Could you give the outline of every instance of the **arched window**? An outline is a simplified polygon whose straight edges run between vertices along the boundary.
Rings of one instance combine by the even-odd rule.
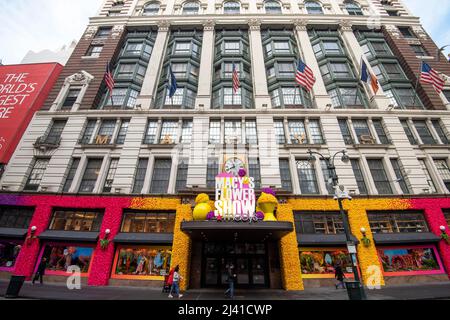
[[[281,14],[282,12],[281,6],[277,1],[269,0],[264,3],[266,13],[271,14]]]
[[[224,13],[227,14],[239,14],[240,12],[240,3],[236,1],[229,1],[224,3]]]
[[[308,1],[304,3],[308,14],[324,14],[323,11],[321,4],[315,1]]]
[[[147,16],[152,15],[157,15],[159,12],[160,7],[160,3],[158,2],[148,2],[144,7],[143,15]]]
[[[183,14],[188,15],[195,15],[199,13],[199,3],[195,1],[188,1],[190,2],[186,2],[183,6]]]
[[[359,5],[354,2],[347,2],[346,4],[345,2],[345,7],[349,15],[355,15],[362,16],[363,14],[363,13]]]

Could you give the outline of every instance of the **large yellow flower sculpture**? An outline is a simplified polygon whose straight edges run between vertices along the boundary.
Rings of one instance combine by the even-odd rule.
[[[275,218],[274,212],[278,205],[278,201],[274,195],[263,192],[259,198],[257,202],[258,208],[262,210],[264,214],[264,221],[277,221],[276,216]]]
[[[193,219],[197,221],[203,221],[207,220],[207,217],[208,213],[212,211],[211,207],[209,203],[210,199],[208,195],[203,193],[198,195],[195,201],[196,205],[193,212]]]

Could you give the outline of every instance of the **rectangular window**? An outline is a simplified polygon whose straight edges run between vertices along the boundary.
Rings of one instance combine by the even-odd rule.
[[[122,233],[174,233],[175,219],[176,216],[175,212],[164,212],[138,211],[136,212],[125,212],[124,215],[121,230]]]
[[[83,135],[81,139],[80,144],[88,144],[90,143],[97,123],[97,120],[91,119],[93,120],[88,120],[87,124],[84,131]]]
[[[225,142],[228,144],[238,144],[242,142],[242,121],[240,120],[226,120],[225,123]]]
[[[400,67],[397,63],[383,63],[383,66],[389,79],[397,80],[400,79],[404,79],[404,75]]]
[[[387,136],[385,129],[381,120],[372,120],[374,127],[379,139],[381,144],[383,144],[387,145],[391,143]]]
[[[359,191],[359,193],[363,195],[368,194],[368,192],[366,182],[360,164],[360,160],[356,159],[351,159],[351,164],[353,171],[357,184]]]
[[[393,191],[390,182],[386,173],[385,168],[381,159],[368,159],[367,162],[371,172],[373,180],[377,189],[377,190],[380,195],[389,194],[393,194]]]
[[[373,138],[368,125],[367,120],[352,120],[353,127],[355,131],[357,137],[360,144],[374,144],[375,142],[374,138]]]
[[[311,137],[311,142],[314,144],[323,144],[325,143],[321,127],[320,122],[319,120],[313,119],[314,120],[309,120],[309,129]]]
[[[323,41],[323,46],[326,54],[333,54],[337,55],[342,53],[340,46],[337,41]]]
[[[425,120],[414,120],[413,122],[418,133],[423,143],[429,145],[433,145],[437,144],[429,129],[427,124]]]
[[[289,133],[292,145],[293,144],[308,144],[308,138],[306,132],[305,124],[303,120],[289,120],[288,123]]]
[[[100,57],[101,53],[103,50],[103,45],[91,45],[88,49],[86,56],[97,58]]]
[[[38,191],[41,182],[45,173],[47,167],[49,163],[50,159],[46,158],[35,158],[34,161],[32,169],[30,173],[24,189],[26,191]]]
[[[181,160],[178,165],[177,177],[176,182],[176,192],[178,192],[183,189],[185,189],[187,185],[188,167],[188,160]]]
[[[219,165],[218,160],[214,158],[210,158],[209,160],[208,158],[207,169],[207,188],[211,189],[215,189],[216,183],[216,176],[218,175],[219,171]]]
[[[286,139],[283,120],[274,120],[274,127],[276,138],[277,143],[280,144],[286,144]]]
[[[217,144],[221,143],[221,121],[219,120],[212,120],[210,121],[209,136],[209,143],[212,144]]]
[[[24,229],[28,229],[29,226],[34,213],[34,208],[18,207],[12,207],[0,206],[0,228],[11,228]]]
[[[70,89],[61,107],[61,110],[70,110],[73,106],[78,98],[79,95],[81,91],[80,89]]]
[[[172,159],[155,159],[152,178],[151,184],[150,193],[155,194],[167,194],[169,185],[169,180],[171,175]]]
[[[171,65],[172,71],[177,79],[179,79],[186,78],[187,74],[188,67],[188,63],[172,63]]]
[[[192,139],[193,121],[191,120],[184,120],[182,124],[182,130],[181,143],[183,143],[187,144],[191,143]]]
[[[188,54],[190,53],[191,43],[192,42],[176,42],[175,47],[175,54]]]
[[[240,52],[240,41],[225,41],[224,46],[224,53],[227,54],[239,54]]]
[[[327,189],[329,195],[333,195],[335,194],[335,190],[333,186],[332,173],[328,167],[327,162],[324,160],[320,160],[321,167],[323,175],[325,185]]]
[[[49,230],[70,231],[91,232],[96,232],[100,231],[100,229],[104,213],[100,211],[94,211],[88,210],[78,209],[76,210],[55,210],[52,216],[50,225]]]
[[[121,145],[122,145],[125,143],[126,135],[127,135],[129,126],[130,120],[122,120],[120,126],[120,127],[116,140],[116,144]]]
[[[301,194],[319,194],[316,172],[313,164],[306,160],[297,160],[297,166],[298,176],[300,184]]]
[[[255,189],[260,189],[261,185],[261,178],[260,163],[259,159],[255,158],[250,158],[249,161],[249,176],[254,178],[255,185]]]
[[[177,142],[177,140],[179,124],[178,120],[173,121],[171,120],[166,120],[164,121],[163,122],[160,137],[160,144],[173,144]]]
[[[368,216],[370,224],[371,229],[373,233],[419,233],[430,232],[424,216],[422,212],[407,212],[368,212]]]
[[[274,41],[273,43],[274,51],[277,53],[290,53],[290,46],[288,41]]]
[[[432,193],[437,193],[437,189],[432,178],[427,166],[424,159],[418,159],[419,162],[426,178],[428,186],[429,186],[429,192]]]
[[[348,66],[347,63],[343,62],[333,62],[331,63],[330,64],[330,68],[332,73],[335,78],[348,78],[352,76],[352,75]]]
[[[345,119],[338,119],[338,121],[341,133],[346,145],[350,145],[354,143],[348,124],[347,120]]]
[[[103,191],[104,193],[108,193],[111,192],[116,172],[118,167],[119,159],[117,158],[112,158],[110,162],[110,164],[105,182],[103,187]]]
[[[140,158],[137,165],[135,176],[133,189],[132,193],[137,194],[139,194],[143,192],[143,188],[145,180],[148,164],[148,158]]]
[[[156,139],[158,128],[158,122],[155,120],[149,120],[147,126],[146,133],[144,139],[144,144],[154,144],[156,143]]]
[[[437,252],[435,246],[428,245],[423,247],[414,246],[406,247],[404,246],[400,247],[378,248],[377,251],[378,255],[382,261],[383,273],[397,275],[400,271],[402,275],[408,273],[412,276],[423,274],[433,274],[440,273],[444,274],[445,272],[437,257]]]
[[[415,36],[409,27],[398,27],[399,30],[402,35],[406,38],[415,38]]]
[[[449,140],[440,121],[438,120],[432,120],[432,124],[438,135],[440,139],[443,144],[450,144],[449,141]]]
[[[327,235],[344,234],[344,228],[342,218],[339,212],[319,212],[303,212],[294,214],[296,232],[300,234],[322,234]]]
[[[69,169],[65,183],[63,187],[63,192],[69,192],[69,191],[71,187],[80,162],[80,158],[73,158],[71,162],[70,169]]]
[[[384,42],[374,41],[372,41],[370,42],[377,56],[378,55],[386,55],[390,54],[390,51],[386,43]]]
[[[283,190],[291,192],[293,191],[292,180],[289,159],[280,159],[280,174],[282,185]]]
[[[45,139],[45,143],[48,144],[55,145],[59,145],[61,138],[62,133],[66,125],[67,121],[68,120],[54,120],[52,125]]]
[[[91,193],[94,189],[97,181],[100,174],[101,167],[103,162],[103,159],[96,159],[90,158],[92,159],[88,159],[85,171],[80,185],[79,192],[87,193]]]
[[[113,120],[104,120],[102,121],[94,143],[102,145],[103,144],[111,144],[113,139],[113,136],[115,129],[117,121],[116,119],[111,119]]]
[[[435,159],[434,162],[438,172],[439,177],[440,176],[444,183],[448,191],[450,192],[450,170],[446,159]]]
[[[344,272],[350,276],[352,273],[352,259],[350,255],[345,247],[337,248],[320,248],[316,247],[314,248],[299,248],[301,268],[302,274],[307,275],[312,278],[330,278],[328,279],[334,278],[335,272],[334,266],[335,266],[339,263]]]
[[[256,124],[256,120],[246,120],[245,122],[246,130],[246,134],[245,132],[246,138],[246,144],[253,145],[257,145],[258,143],[257,129]]]
[[[399,184],[404,195],[405,194],[411,194],[411,192],[408,186],[406,179],[407,179],[406,174],[400,162],[400,160],[396,159],[391,159],[391,164],[394,170],[396,177],[397,181]]]
[[[16,262],[22,248],[23,240],[16,240],[0,239],[0,269],[3,271],[9,272],[14,270]]]
[[[42,258],[46,258],[47,263],[45,273],[47,275],[65,276],[66,277],[73,272],[68,268],[75,266],[79,268],[81,275],[87,277],[89,273],[91,263],[95,248],[93,246],[85,245],[76,246],[72,245],[59,244],[55,243],[56,244],[44,244],[42,252]]]
[[[411,145],[417,145],[417,142],[412,132],[411,128],[410,128],[407,120],[401,120],[401,123],[407,137]]]
[[[428,56],[428,54],[425,48],[421,45],[410,45],[411,49],[413,50],[416,55],[417,56],[421,57],[426,56]]]
[[[224,105],[227,106],[241,105],[242,103],[242,91],[240,87],[236,92],[235,92],[233,88],[223,88],[224,101]]]

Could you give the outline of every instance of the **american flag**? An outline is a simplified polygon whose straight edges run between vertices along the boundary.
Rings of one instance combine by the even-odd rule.
[[[304,62],[300,60],[298,66],[296,74],[296,81],[299,85],[304,87],[307,91],[311,91],[316,81],[316,79],[313,72]]]
[[[434,88],[439,95],[442,91],[445,85],[445,81],[441,75],[428,64],[424,62],[422,62],[422,66],[420,80],[423,83],[431,84]]]
[[[115,83],[110,67],[110,63],[108,62],[106,66],[106,71],[104,76],[104,80],[109,91],[111,95],[112,94],[115,84]]]
[[[238,91],[241,85],[239,77],[239,73],[238,72],[235,64],[233,62],[233,76],[232,74],[233,80],[233,89],[235,95]]]

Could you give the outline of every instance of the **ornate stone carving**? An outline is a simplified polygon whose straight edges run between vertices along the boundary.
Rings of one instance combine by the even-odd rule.
[[[423,39],[427,39],[428,37],[428,36],[422,27],[418,26],[413,26],[412,28],[414,33],[420,38]]]
[[[215,21],[213,20],[205,20],[204,22],[203,20],[204,31],[213,31],[215,28]]]
[[[341,31],[348,31],[352,32],[353,31],[352,26],[353,25],[351,21],[349,20],[341,20],[339,23],[339,27]]]
[[[114,38],[119,37],[123,32],[125,30],[125,26],[123,25],[115,25],[112,29],[111,35],[113,39]]]
[[[98,27],[96,26],[89,26],[86,31],[84,35],[85,40],[86,39],[90,39],[93,38],[98,31]]]
[[[261,26],[261,20],[257,19],[249,19],[251,20],[247,20],[249,21],[247,22],[250,28],[250,30],[257,31],[259,31]]]
[[[305,31],[307,30],[308,20],[298,19],[297,19],[293,21],[294,26],[297,31]]]
[[[399,39],[401,38],[400,33],[397,27],[393,25],[386,25],[385,28],[387,32],[391,34],[394,38]]]
[[[164,20],[157,22],[158,27],[158,31],[166,32],[169,31],[171,25],[169,21],[165,20]]]

